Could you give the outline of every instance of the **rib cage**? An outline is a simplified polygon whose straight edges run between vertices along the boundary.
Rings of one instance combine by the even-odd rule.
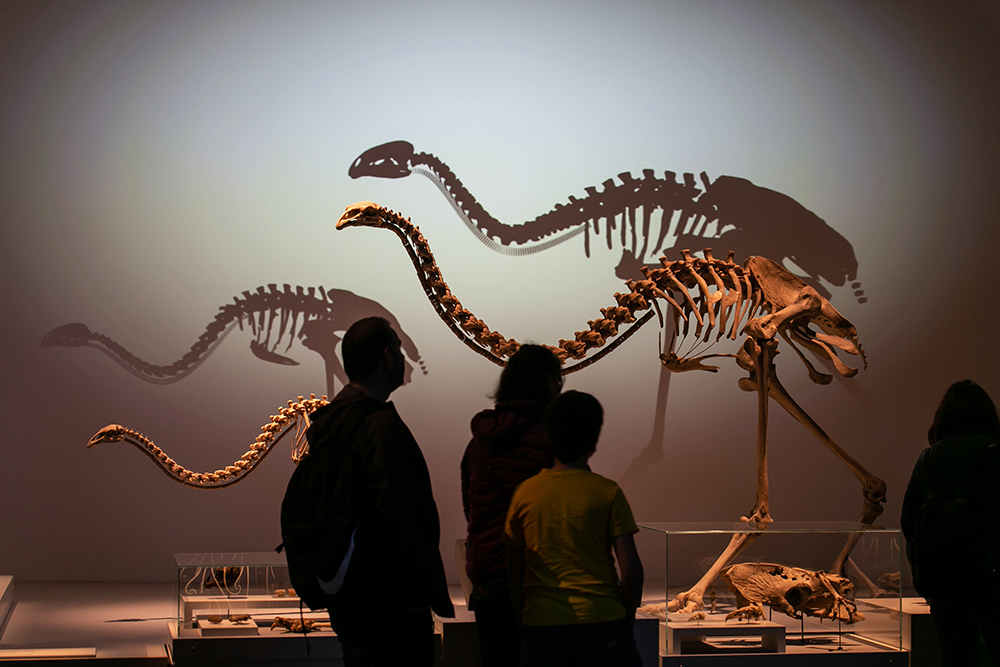
[[[318,398],[312,393],[308,399],[299,396],[297,401],[288,401],[287,407],[282,407],[277,415],[270,416],[269,422],[261,427],[261,431],[245,453],[231,465],[213,472],[194,472],[176,462],[151,440],[135,430],[116,424],[108,425],[95,434],[88,443],[88,448],[102,443],[123,441],[133,445],[152,459],[168,477],[186,486],[202,489],[218,489],[234,485],[255,469],[272,450],[276,444],[291,432],[296,431],[292,457],[296,463],[308,453],[308,446],[303,437],[309,425],[308,415],[329,402],[326,396]]]

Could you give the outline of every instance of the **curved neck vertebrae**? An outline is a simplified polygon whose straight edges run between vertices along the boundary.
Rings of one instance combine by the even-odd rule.
[[[312,393],[308,399],[301,396],[295,401],[287,400],[287,407],[283,407],[264,424],[248,451],[232,464],[212,472],[196,472],[188,469],[175,461],[151,440],[135,430],[116,424],[111,424],[103,428],[89,440],[88,447],[110,442],[126,442],[134,446],[151,458],[168,477],[188,487],[203,489],[217,489],[231,486],[241,481],[261,463],[279,441],[290,433],[294,433],[292,457],[296,463],[309,453],[305,434],[310,424],[309,415],[329,402],[326,396],[318,397]]]

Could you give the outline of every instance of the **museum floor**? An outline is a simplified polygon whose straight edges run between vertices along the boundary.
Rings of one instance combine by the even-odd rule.
[[[170,622],[178,616],[172,583],[79,583],[14,581],[2,576],[0,584],[3,593],[0,608],[0,663],[37,665],[39,661],[86,661],[90,664],[104,663],[124,667],[189,663],[278,665],[295,663],[300,659],[290,654],[285,658],[268,657],[261,638],[212,638],[205,643],[226,650],[201,653],[200,660],[171,653],[192,650],[171,637]],[[741,650],[739,641],[729,640],[735,646],[725,654],[665,655],[663,640],[665,625],[650,616],[636,627],[647,656],[658,655],[662,667],[688,665],[859,665],[928,665],[927,656],[913,656],[890,647],[876,647],[848,640],[797,641],[790,631],[784,654],[762,654],[753,641]],[[438,667],[476,666],[476,645],[471,613],[466,610],[460,587],[451,589],[458,611],[458,618],[440,626],[444,653]],[[313,639],[310,664],[341,664],[334,637],[326,650],[318,637]],[[280,643],[305,659],[305,642],[299,637],[284,636]]]

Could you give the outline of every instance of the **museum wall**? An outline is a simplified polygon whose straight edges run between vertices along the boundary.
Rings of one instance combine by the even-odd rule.
[[[972,377],[999,399],[996,290],[998,278],[1000,12],[994,2],[743,1],[668,2],[378,2],[3,2],[0,6],[0,293],[4,312],[0,336],[0,572],[26,579],[167,581],[175,552],[268,551],[280,542],[277,510],[293,464],[285,441],[243,482],[225,490],[194,490],[170,480],[140,451],[123,443],[85,447],[91,435],[112,422],[143,432],[186,468],[211,471],[234,462],[285,400],[342,387],[330,352],[353,319],[375,313],[392,317],[406,338],[411,378],[392,398],[423,448],[433,480],[449,577],[457,581],[451,546],[465,533],[458,469],[472,414],[487,406],[500,370],[459,342],[434,312],[397,237],[383,229],[334,229],[346,205],[368,199],[404,213],[423,231],[454,294],[492,328],[520,341],[554,344],[580,330],[622,291],[622,254],[648,241],[642,263],[689,248],[769,256],[820,288],[857,328],[869,364],[852,379],[837,377],[826,387],[812,383],[796,354],[783,344],[776,368],[789,392],[843,448],[889,485],[882,523],[897,527],[903,490],[938,401],[951,381]],[[622,483],[638,521],[731,521],[748,512],[754,501],[756,400],[736,387],[744,373],[723,357],[719,373],[691,372],[661,378],[658,356],[662,333],[653,322],[600,362],[567,377],[566,387],[594,393],[606,408],[606,422],[593,469]],[[771,512],[780,521],[856,520],[863,500],[856,477],[800,425],[774,405],[770,425]],[[450,171],[489,216],[522,232],[550,220],[588,232],[523,257],[482,243],[416,163],[430,155]],[[279,317],[298,286],[314,292],[312,319]],[[638,196],[635,179],[672,187],[677,211]],[[386,157],[361,159],[368,150],[399,140]],[[709,351],[734,353],[739,343],[723,340]],[[662,429],[656,428],[657,396],[665,397]]]

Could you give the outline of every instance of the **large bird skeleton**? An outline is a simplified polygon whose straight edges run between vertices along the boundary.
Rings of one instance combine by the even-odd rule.
[[[799,349],[800,345],[832,363],[839,375],[852,378],[858,371],[838,360],[837,349],[866,361],[855,327],[810,285],[774,262],[762,257],[749,257],[742,266],[734,262],[732,253],[725,259],[716,259],[708,248],[700,259],[685,249],[680,260],[660,259],[660,268],[643,267],[644,280],[626,280],[627,293],[615,293],[616,305],[601,309],[602,317],[588,322],[588,328],[550,348],[564,364],[564,375],[598,361],[650,320],[658,300],[671,306],[673,336],[694,339],[691,348],[678,356],[675,345],[659,359],[670,371],[718,370],[704,360],[715,357],[732,357],[749,375],[738,382],[741,389],[758,395],[756,503],[743,519],[762,531],[771,523],[767,467],[767,432],[769,397],[804,426],[852,471],[861,483],[864,497],[860,523],[869,527],[882,512],[886,491],[885,482],[871,473],[845,451],[791,398],[776,376],[774,362],[780,337],[790,346],[805,365],[813,382],[827,385],[833,377],[818,371]],[[428,299],[442,320],[465,345],[501,366],[521,345],[493,330],[461,305],[445,283],[426,239],[408,219],[377,204],[365,201],[349,206],[337,222],[337,228],[374,227],[394,231],[408,253]],[[704,592],[728,563],[760,535],[759,531],[736,533],[724,552],[697,584],[670,603],[670,611],[694,611],[701,608]],[[706,343],[714,336],[715,340],[745,338],[737,354],[696,355],[692,352],[699,343]],[[860,533],[849,539],[830,571],[841,572]]]

